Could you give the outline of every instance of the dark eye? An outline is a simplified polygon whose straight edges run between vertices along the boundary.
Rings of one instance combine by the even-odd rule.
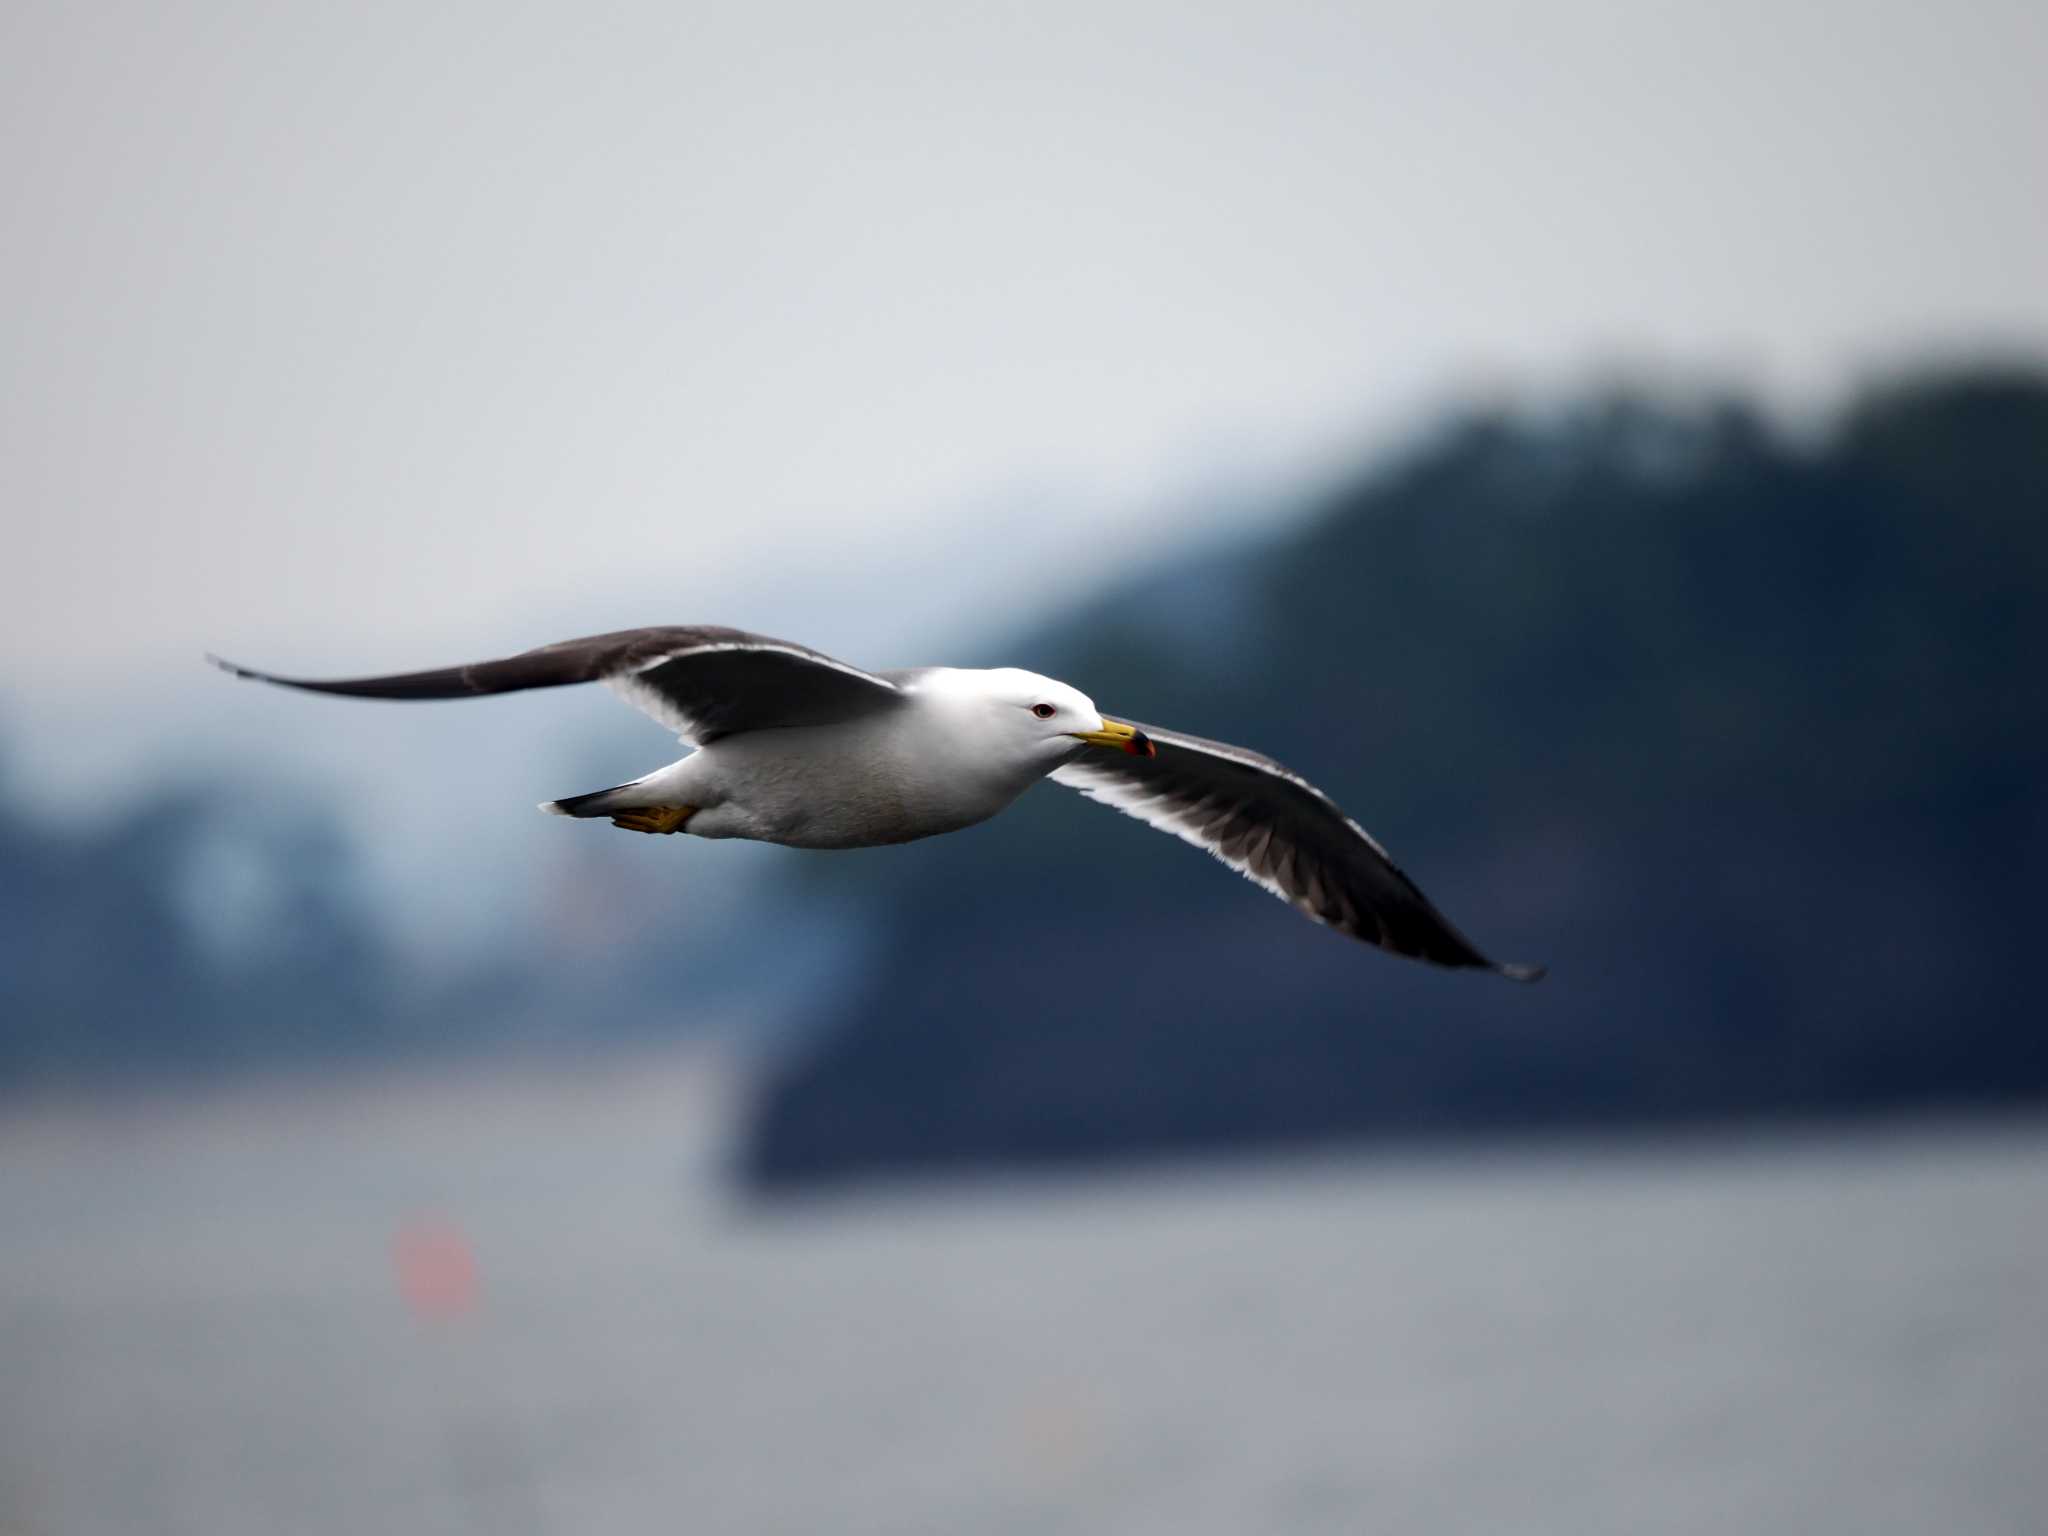
[[[1041,703],[1032,706],[1032,714],[1041,719],[1050,719],[1056,712],[1055,707],[1048,703]]]

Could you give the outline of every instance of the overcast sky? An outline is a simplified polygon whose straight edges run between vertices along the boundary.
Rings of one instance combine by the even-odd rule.
[[[982,617],[1005,622],[1160,546],[1184,491],[1318,463],[1454,390],[1569,383],[1620,363],[1742,381],[1807,402],[1923,347],[2048,349],[2048,6],[2002,3],[1239,5],[514,5],[14,4],[0,12],[0,280],[9,319],[0,359],[0,625],[12,696],[189,673],[202,648],[315,669],[444,661],[552,638],[559,624],[708,619],[776,626],[880,664],[929,658],[865,650]]]

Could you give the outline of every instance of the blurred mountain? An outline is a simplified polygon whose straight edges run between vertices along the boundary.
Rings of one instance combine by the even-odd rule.
[[[785,1060],[759,1098],[745,1172],[763,1187],[908,1170],[1129,1156],[1337,1138],[1850,1113],[2039,1100],[2048,1089],[2035,945],[2048,913],[2048,689],[2048,379],[2019,369],[1911,378],[1868,394],[1818,442],[1791,438],[1736,400],[1688,407],[1621,392],[1546,418],[1472,414],[1342,487],[1277,543],[1215,554],[1118,591],[1001,653],[1091,690],[1105,709],[1267,749],[1317,782],[1373,831],[1445,911],[1496,958],[1551,962],[1552,979],[1534,989],[1389,959],[1320,929],[1177,842],[1047,784],[988,826],[895,852],[887,888],[866,887],[882,936],[872,965],[821,1008],[807,1047]]]
[[[498,926],[482,940],[425,952],[395,925],[363,868],[362,850],[328,794],[283,775],[261,783],[223,779],[171,782],[97,814],[29,814],[0,778],[0,1090],[274,1070],[512,1049],[574,1052],[773,1019],[843,956],[846,921],[785,904],[772,944],[795,950],[767,963],[749,899],[726,899],[738,881],[731,859],[681,859],[644,839],[562,839],[553,854],[533,857]],[[468,867],[447,873],[451,901],[473,890]]]
[[[353,893],[350,852],[331,824],[271,798],[246,797],[232,822],[223,819],[220,800],[193,788],[168,787],[84,825],[47,825],[0,804],[0,1082],[202,1069],[296,1053],[330,1057],[385,1048],[394,1019],[393,967]]]
[[[845,859],[645,839],[565,837],[538,817],[489,890],[489,916],[457,947],[405,932],[334,787],[255,767],[258,783],[212,777],[196,757],[132,799],[28,811],[0,773],[0,1086],[535,1046],[575,1049],[717,1027],[759,1041],[793,1010],[807,1017],[762,1091],[745,1166],[763,1184],[907,1169],[1533,1125],[1649,1122],[2039,1099],[2048,1079],[2029,970],[2048,838],[2048,710],[2033,671],[2048,647],[2048,380],[2012,371],[1911,379],[1869,395],[1820,440],[1789,438],[1737,401],[1694,407],[1620,393],[1545,417],[1465,416],[1307,507],[1275,507],[1266,536],[1180,558],[1027,635],[990,636],[982,659],[1031,665],[1089,687],[1106,707],[1273,750],[1333,793],[1488,952],[1556,967],[1534,990],[1390,960],[1324,932],[1180,844],[1048,785],[989,826]],[[486,718],[449,715],[444,768],[420,760],[435,716],[393,720],[416,797],[459,797]],[[645,767],[647,728],[621,715],[587,765],[532,764],[532,797]],[[424,851],[404,874],[450,909],[479,907],[471,851]],[[603,698],[563,731],[549,698],[549,732],[581,743],[616,720]]]

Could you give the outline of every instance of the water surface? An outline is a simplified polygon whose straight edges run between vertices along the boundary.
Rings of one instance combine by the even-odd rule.
[[[646,1061],[619,1068],[249,1090],[188,1101],[44,1107],[0,1118],[0,1533],[248,1532],[1217,1532],[2038,1532],[2048,1504],[2048,1129],[1935,1131],[1671,1148],[1544,1149],[1439,1159],[1336,1158],[887,1196],[759,1212],[725,1199],[711,1175],[731,1100],[715,1071]],[[408,1301],[397,1256],[424,1232],[475,1282]]]

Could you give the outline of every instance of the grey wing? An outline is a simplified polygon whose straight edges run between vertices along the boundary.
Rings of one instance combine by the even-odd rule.
[[[1492,963],[1442,915],[1372,838],[1318,789],[1273,760],[1246,749],[1140,724],[1157,748],[1155,757],[1096,751],[1053,771],[1052,779],[1204,849],[1317,922],[1391,952],[1451,967],[1483,968],[1522,982],[1541,979],[1544,967]]]
[[[698,745],[745,731],[830,723],[900,706],[905,696],[895,683],[795,643],[717,626],[664,626],[621,631],[561,642],[497,660],[421,672],[329,681],[287,678],[208,658],[232,674],[309,691],[357,697],[410,700],[458,698],[604,681],[636,706]]]

